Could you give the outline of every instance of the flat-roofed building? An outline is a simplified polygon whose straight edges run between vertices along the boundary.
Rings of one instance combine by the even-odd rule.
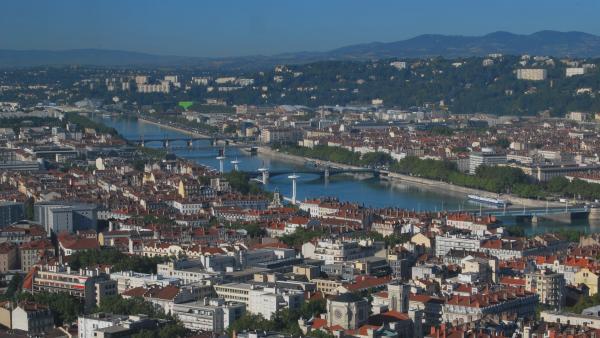
[[[516,73],[517,79],[521,80],[538,81],[546,80],[547,76],[547,70],[545,69],[527,68],[523,68],[521,69],[517,69]]]
[[[238,302],[227,302],[222,299],[210,299],[206,298],[199,301],[183,303],[174,305],[172,314],[177,317],[186,328],[195,331],[204,331],[213,332],[219,334],[223,333],[230,325],[244,314],[246,309],[246,305]]]
[[[33,293],[47,292],[54,293],[66,293],[83,301],[87,310],[99,304],[103,298],[117,294],[117,282],[109,279],[108,275],[103,273],[98,270],[84,269],[77,271],[72,271],[70,267],[65,267],[61,265],[44,265],[32,270],[25,279],[23,289],[29,290]]]
[[[474,152],[469,155],[469,174],[475,174],[478,167],[483,166],[494,166],[504,164],[507,162],[506,154],[498,154],[491,149],[484,148],[481,152]]]
[[[17,202],[0,201],[0,227],[4,227],[16,222],[24,218],[24,207],[23,203]]]
[[[557,273],[548,273],[544,271],[535,272],[526,274],[526,290],[538,294],[540,303],[559,308],[564,305],[565,299],[564,286],[565,288],[565,279],[563,274]]]
[[[215,291],[219,297],[227,301],[244,303],[247,307],[247,311],[254,314],[261,314],[265,318],[271,318],[272,315],[283,308],[288,308],[291,310],[298,309],[304,301],[304,294],[302,291],[290,290],[284,290],[280,288],[272,287],[267,287],[246,283],[228,283],[215,286]]]

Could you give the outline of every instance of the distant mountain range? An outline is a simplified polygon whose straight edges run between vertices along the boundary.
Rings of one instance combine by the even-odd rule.
[[[361,60],[391,58],[416,58],[438,56],[449,58],[486,55],[490,53],[547,55],[561,57],[567,56],[576,57],[600,57],[600,36],[579,32],[540,31],[529,35],[523,35],[500,31],[481,36],[455,36],[431,34],[422,35],[406,40],[385,43],[380,42],[352,45],[325,52],[310,52],[288,53],[269,56],[252,56],[217,58],[173,56],[156,55],[136,52],[111,50],[83,49],[55,51],[45,50],[0,50],[0,67],[24,67],[46,65],[75,65],[118,66],[186,66],[210,69],[253,69],[271,66],[275,64],[290,64],[329,60]]]

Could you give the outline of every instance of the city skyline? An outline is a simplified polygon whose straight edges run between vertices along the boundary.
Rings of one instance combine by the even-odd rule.
[[[326,51],[349,45],[373,42],[390,42],[407,39],[423,34],[478,36],[497,31],[507,31],[518,34],[529,34],[541,30],[580,31],[592,34],[600,34],[594,15],[600,8],[600,4],[590,1],[579,1],[567,4],[557,1],[530,1],[525,4],[509,1],[498,3],[485,3],[428,1],[404,3],[380,1],[369,7],[358,1],[329,1],[324,4],[312,1],[281,4],[268,0],[248,3],[237,1],[213,1],[197,3],[180,1],[162,4],[157,1],[130,1],[123,3],[112,1],[97,3],[23,1],[3,3],[0,18],[0,49],[33,50],[99,49],[132,51],[162,55],[217,57],[256,55],[270,55],[306,51]],[[578,12],[577,21],[564,15],[566,10]]]

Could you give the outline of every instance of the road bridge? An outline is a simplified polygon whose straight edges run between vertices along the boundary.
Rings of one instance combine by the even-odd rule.
[[[366,168],[342,168],[320,167],[316,167],[312,168],[302,168],[295,170],[270,170],[267,168],[260,168],[256,171],[246,171],[247,174],[254,180],[267,185],[269,177],[273,177],[285,175],[315,175],[326,178],[330,176],[342,174],[372,174],[375,176],[379,176],[379,170]]]
[[[586,206],[567,206],[565,207],[534,207],[526,208],[508,207],[504,209],[494,209],[464,210],[461,212],[467,212],[475,215],[492,216],[502,219],[507,219],[512,218],[520,220],[530,221],[534,223],[541,219],[545,219],[562,222],[569,222],[576,219],[585,219],[591,217],[597,217],[597,214],[600,213],[600,209],[594,208],[590,208]]]

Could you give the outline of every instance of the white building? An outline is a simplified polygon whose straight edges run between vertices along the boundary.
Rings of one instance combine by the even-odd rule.
[[[302,253],[305,258],[323,260],[325,265],[357,260],[371,256],[380,248],[378,243],[368,242],[360,243],[355,240],[351,241],[347,241],[327,239],[317,241],[316,245],[307,242],[302,248]]]
[[[103,313],[96,313],[88,315],[80,316],[77,321],[78,327],[78,337],[82,338],[105,337],[128,337],[143,330],[156,330],[159,326],[158,320],[148,318],[144,315],[119,315]]]
[[[111,279],[117,281],[117,289],[119,294],[120,294],[129,289],[140,287],[147,288],[153,286],[157,286],[164,287],[170,285],[177,285],[181,282],[178,278],[168,277],[156,274],[148,274],[129,271],[120,271],[109,274]]]
[[[12,329],[25,331],[31,334],[37,334],[49,331],[54,328],[54,320],[52,312],[48,307],[48,306],[35,303],[22,302],[12,311]]]
[[[206,298],[200,301],[177,304],[173,306],[173,315],[177,317],[186,328],[195,331],[204,331],[213,332],[219,334],[223,333],[228,326],[243,315],[246,310],[246,305],[238,302],[226,302],[222,299],[210,299]]]
[[[524,80],[535,81],[539,81],[546,80],[547,76],[547,70],[545,69],[521,68],[523,69],[517,69],[516,73],[517,77],[517,79]]]
[[[469,174],[475,174],[477,168],[482,165],[489,166],[495,166],[501,164],[505,164],[507,161],[506,154],[496,154],[492,149],[488,148],[483,148],[481,152],[474,152],[469,155]]]
[[[437,235],[435,242],[435,252],[436,256],[441,257],[446,255],[449,251],[453,249],[457,250],[472,251],[478,251],[481,245],[481,239],[477,237],[471,237],[455,235],[449,235],[441,236]]]
[[[547,273],[543,271],[541,272],[535,272],[526,274],[526,285],[525,290],[536,293],[539,297],[539,302],[559,309],[564,304],[565,298],[564,290],[565,284],[565,279],[562,274],[554,273]]]
[[[301,202],[300,203],[300,208],[301,210],[309,212],[311,217],[323,217],[337,213],[339,211],[339,207],[334,203],[330,203],[317,200],[306,200]]]
[[[407,68],[407,63],[403,61],[393,61],[395,62],[391,62],[390,65],[391,66],[399,70],[402,70]]]
[[[565,69],[565,75],[566,77],[570,77],[574,76],[581,75],[585,74],[585,71],[586,69],[582,67],[570,67]]]
[[[219,298],[223,298],[225,301],[242,303],[246,305],[247,311],[254,314],[260,314],[265,318],[271,318],[274,313],[284,308],[288,308],[291,310],[298,309],[304,301],[304,295],[302,291],[288,290],[282,290],[275,287],[272,288],[259,286],[253,284],[239,283],[229,283],[215,286],[215,290]]]

